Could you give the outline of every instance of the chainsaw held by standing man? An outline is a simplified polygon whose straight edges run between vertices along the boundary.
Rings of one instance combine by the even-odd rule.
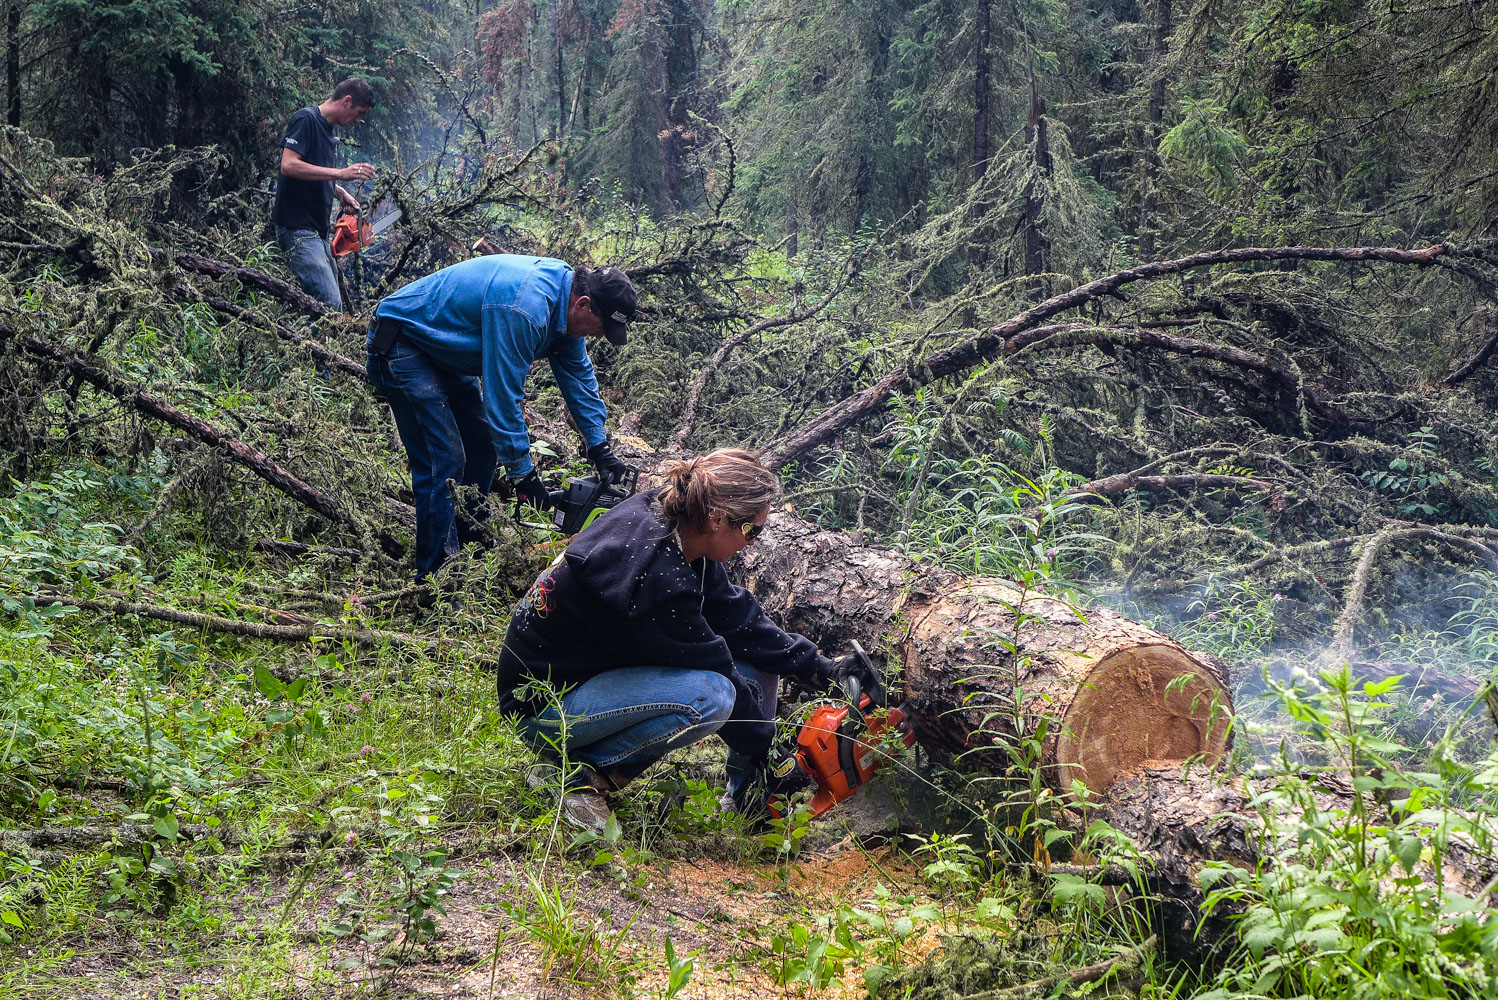
[[[533,362],[546,357],[598,474],[612,481],[630,472],[607,443],[604,408],[585,338],[600,336],[619,346],[626,342],[628,322],[637,314],[637,294],[627,276],[617,268],[587,269],[549,258],[514,255],[489,255],[466,260],[418,279],[381,300],[375,311],[367,343],[369,380],[391,408],[410,462],[416,511],[416,577],[422,580],[458,551],[460,543],[483,538],[487,498],[497,465],[502,465],[521,501],[546,510],[553,502],[530,458],[530,436],[521,408],[524,382]],[[467,488],[460,512],[454,486]]]
[[[328,100],[299,110],[291,119],[281,141],[280,175],[272,214],[278,242],[303,289],[332,310],[342,311],[344,307],[329,235],[334,198],[347,210],[358,212],[359,202],[338,181],[365,181],[375,176],[375,167],[365,161],[338,167],[341,129],[362,122],[374,105],[373,91],[367,81],[351,77],[337,84]]]
[[[869,670],[867,657],[826,658],[807,637],[782,631],[765,614],[752,594],[730,582],[723,565],[759,536],[780,490],[778,478],[746,451],[727,449],[665,467],[666,486],[637,494],[600,514],[535,581],[513,614],[499,659],[498,690],[502,711],[518,716],[518,732],[550,765],[535,770],[564,787],[563,816],[581,826],[600,830],[611,812],[606,799],[668,753],[717,733],[729,747],[726,806],[748,812],[764,810],[765,770],[775,734],[779,679],[784,675],[818,689]],[[564,760],[573,766],[566,775],[554,766]],[[866,687],[878,678],[859,676]]]

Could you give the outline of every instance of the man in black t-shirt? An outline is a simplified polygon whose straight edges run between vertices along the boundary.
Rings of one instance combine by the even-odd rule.
[[[367,81],[352,77],[337,84],[329,100],[301,109],[291,118],[281,143],[280,177],[273,212],[277,240],[304,290],[332,309],[343,310],[329,237],[333,197],[345,206],[356,211],[360,203],[336,181],[373,179],[375,167],[363,162],[337,167],[340,128],[360,123],[373,106],[375,98]]]

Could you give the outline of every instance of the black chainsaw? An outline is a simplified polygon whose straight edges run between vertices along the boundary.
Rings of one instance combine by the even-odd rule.
[[[549,522],[526,520],[527,516],[542,515],[541,511],[522,502],[516,503],[515,520],[523,526],[554,531],[566,536],[575,535],[592,523],[598,516],[632,496],[637,491],[639,470],[632,467],[626,475],[617,480],[605,479],[596,474],[568,480],[561,490],[547,492],[552,506]]]

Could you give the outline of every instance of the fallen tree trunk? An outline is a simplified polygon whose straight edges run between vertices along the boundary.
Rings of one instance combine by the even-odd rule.
[[[1055,598],[1023,593],[1001,580],[969,577],[917,562],[889,549],[865,545],[853,534],[823,530],[783,510],[771,517],[769,530],[744,553],[744,581],[778,623],[812,638],[828,651],[842,651],[854,640],[889,653],[889,666],[900,670],[900,697],[923,745],[995,771],[1007,769],[1014,739],[1035,736],[1042,740],[1042,761],[1053,784],[1062,789],[1078,778],[1095,791],[1107,790],[1116,776],[1152,759],[1215,761],[1228,746],[1232,701],[1220,669],[1161,634],[1105,609],[1079,610]]]
[[[221,279],[232,278],[245,285],[272,295],[315,317],[337,315],[319,300],[284,280],[257,269],[215,260],[185,251],[171,251],[170,260],[183,269]],[[152,248],[150,252],[154,260],[165,261],[168,256],[167,252]]]
[[[1202,911],[1206,896],[1200,880],[1209,863],[1226,864],[1252,873],[1262,866],[1293,862],[1312,841],[1302,843],[1296,836],[1301,826],[1315,823],[1301,818],[1296,797],[1263,794],[1272,790],[1264,783],[1237,778],[1226,782],[1202,769],[1185,774],[1179,762],[1149,762],[1115,781],[1097,816],[1129,836],[1149,861],[1143,875],[1154,904],[1154,922],[1169,955],[1180,957],[1213,952],[1236,942],[1228,930],[1233,908],[1225,906],[1210,914]],[[1429,885],[1439,880],[1445,892],[1479,899],[1492,893],[1498,874],[1498,859],[1473,840],[1452,833],[1446,847],[1440,873],[1430,866],[1426,852],[1411,873]],[[1384,835],[1371,829],[1397,825],[1397,818],[1366,794],[1359,805],[1350,783],[1336,773],[1311,776],[1316,810],[1331,823],[1366,823],[1370,841],[1384,842]],[[1488,829],[1488,838],[1498,835],[1498,829]]]
[[[268,483],[333,522],[357,527],[358,523],[344,504],[299,478],[255,448],[121,377],[96,361],[32,336],[22,335],[16,338],[22,350],[66,369],[79,378],[144,414],[172,425],[211,447],[222,448],[230,459],[248,469]],[[0,340],[15,336],[15,331],[0,323]]]
[[[221,449],[229,459],[247,469],[272,486],[335,523],[361,534],[366,528],[351,507],[301,479],[253,446],[133,383],[98,361],[32,336],[22,334],[0,321],[0,344],[13,337],[25,353],[52,363],[143,414],[178,428],[208,446]],[[412,520],[412,507],[387,498],[385,508],[396,520],[408,523]]]

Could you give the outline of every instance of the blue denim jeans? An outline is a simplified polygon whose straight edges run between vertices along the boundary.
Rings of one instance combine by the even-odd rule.
[[[457,375],[437,366],[428,355],[409,344],[397,342],[384,356],[368,355],[367,364],[370,382],[390,406],[410,464],[416,512],[416,576],[419,581],[456,553],[461,543],[479,538],[483,533],[487,498],[497,464],[492,434],[485,417],[478,378]],[[453,485],[471,487],[460,516],[455,499]]]
[[[607,671],[591,678],[561,696],[561,713],[554,703],[537,716],[519,719],[518,733],[538,753],[556,758],[564,750],[569,760],[584,762],[618,786],[636,777],[668,753],[706,738],[727,725],[738,726],[741,712],[757,713],[764,705],[736,705],[736,689],[727,677],[712,671],[665,667],[636,667]],[[771,714],[777,678],[739,664],[740,671],[771,693]]]
[[[276,226],[277,240],[304,291],[335,311],[342,311],[343,305],[337,279],[336,266],[329,241],[324,239],[315,230],[307,229],[294,230]]]

